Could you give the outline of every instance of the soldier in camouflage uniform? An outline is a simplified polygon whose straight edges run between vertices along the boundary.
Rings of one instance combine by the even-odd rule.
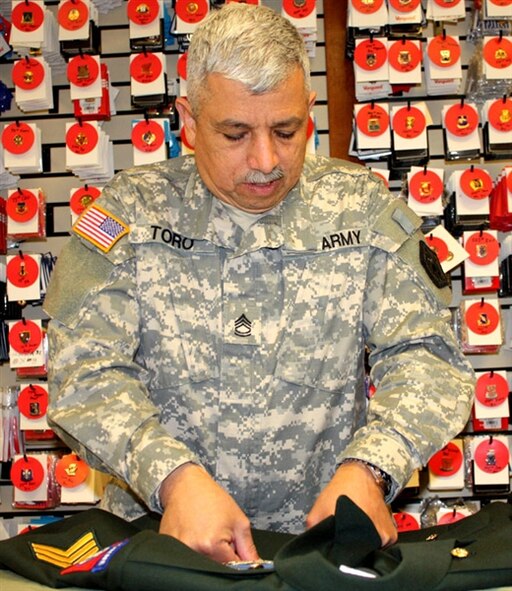
[[[60,257],[44,304],[50,320],[50,420],[61,437],[93,466],[107,471],[115,477],[105,494],[103,506],[129,519],[149,510],[163,513],[160,529],[219,561],[257,558],[249,527],[298,532],[333,513],[338,495],[349,495],[373,520],[385,546],[397,538],[387,506],[417,469],[462,429],[468,417],[473,389],[472,371],[460,352],[449,325],[450,293],[421,240],[420,219],[363,167],[321,157],[305,156],[307,120],[315,98],[310,89],[308,63],[301,38],[291,24],[270,9],[232,3],[215,12],[194,34],[188,57],[188,97],[178,99],[178,108],[195,155],[122,172],[104,189],[100,198],[82,215]],[[368,349],[375,394],[368,404],[365,385],[365,344]]]

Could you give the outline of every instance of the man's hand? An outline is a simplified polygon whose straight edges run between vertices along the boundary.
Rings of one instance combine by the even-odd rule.
[[[249,520],[229,494],[211,478],[204,469],[194,464],[190,463],[181,466],[169,475],[163,483],[160,490],[160,497],[164,510],[159,531],[164,534],[171,535],[198,552],[220,562],[235,560],[257,560],[259,557],[252,538]]]
[[[320,494],[307,517],[306,524],[307,528],[312,527],[327,517],[334,514],[337,499],[341,494],[348,497],[365,512],[372,521],[381,538],[382,546],[385,547],[397,541],[397,530],[391,514],[384,500],[383,492],[376,482],[369,470],[359,463],[349,463],[340,466],[329,483]]]

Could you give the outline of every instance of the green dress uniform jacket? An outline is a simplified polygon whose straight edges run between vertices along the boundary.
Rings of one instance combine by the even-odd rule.
[[[392,477],[389,502],[418,468],[462,429],[470,413],[475,377],[450,328],[450,289],[436,287],[420,260],[421,220],[364,167],[319,157],[307,158],[300,180],[281,203],[244,231],[232,218],[229,209],[206,189],[190,156],[121,172],[83,215],[59,258],[44,302],[49,317],[49,419],[61,438],[92,466],[108,472],[127,485],[108,487],[102,506],[130,520],[149,510],[160,512],[158,487],[168,474],[185,462],[197,462],[231,494],[256,528],[301,532],[307,513],[343,458],[355,457],[373,463]],[[101,227],[115,235],[110,243],[100,243],[90,227],[96,214],[104,217]],[[368,349],[375,394],[368,405],[365,369],[365,345]]]
[[[94,509],[18,536],[0,543],[0,564],[29,578],[53,587],[75,586],[120,591],[316,591],[395,591],[405,589],[417,591],[467,591],[471,589],[485,589],[512,584],[512,505],[504,503],[492,503],[473,515],[455,523],[400,534],[398,542],[387,549],[380,549],[380,538],[368,517],[346,497],[339,497],[335,515],[302,534],[294,536],[272,532],[255,532],[255,538],[261,557],[274,560],[270,568],[239,570],[215,562],[197,553],[173,538],[122,520],[99,509]],[[354,569],[350,573],[340,572],[340,565]]]

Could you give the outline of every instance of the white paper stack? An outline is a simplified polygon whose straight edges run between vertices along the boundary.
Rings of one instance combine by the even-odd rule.
[[[42,0],[30,0],[30,4],[34,4],[42,10],[44,15],[43,24],[39,27],[32,31],[23,30],[17,27],[14,18],[12,25],[10,42],[14,50],[21,56],[26,56],[35,49],[40,50],[46,61],[50,66],[55,74],[65,72],[66,63],[60,52],[58,37],[58,26],[54,14],[46,8]],[[12,3],[12,11],[15,11],[17,6],[25,4],[25,0],[14,0]]]
[[[14,175],[4,167],[4,151],[2,146],[0,143],[0,191],[16,187],[20,179],[19,175]]]
[[[37,111],[44,111],[53,109],[54,105],[52,86],[52,71],[48,64],[43,56],[35,57],[30,57],[26,56],[13,65],[13,76],[17,69],[26,77],[30,77],[33,68],[38,69],[40,68],[43,72],[43,79],[41,83],[33,88],[26,84],[22,86],[18,85],[15,79],[15,101],[19,109],[25,113]]]
[[[4,146],[4,167],[9,170],[12,174],[25,174],[38,173],[42,172],[42,146],[40,129],[34,124],[30,123],[22,123],[20,124],[15,123],[11,124],[6,124],[3,129],[2,138],[2,142]],[[5,137],[13,135],[12,129],[21,129],[20,137],[23,137],[23,133],[27,127],[31,130],[33,141],[26,142],[30,147],[25,151],[10,151],[6,145]],[[16,131],[14,135],[16,138]]]
[[[171,134],[169,119],[154,119],[148,120],[143,119],[132,121],[132,135],[133,157],[134,165],[140,165],[163,161],[168,158],[169,151],[168,147]]]
[[[66,123],[66,168],[79,178],[92,184],[104,184],[114,176],[113,146],[109,136],[105,132],[97,121],[79,123]]]

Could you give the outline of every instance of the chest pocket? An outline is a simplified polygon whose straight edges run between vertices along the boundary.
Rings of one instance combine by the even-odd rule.
[[[140,229],[131,233],[131,240],[136,246],[138,291],[141,299],[141,352],[151,376],[151,387],[155,389],[175,387],[188,382],[199,382],[219,377],[220,303],[219,272],[218,257],[214,247],[201,241],[194,241],[192,246],[186,249],[171,243],[148,239],[147,231]]]
[[[291,257],[286,265],[287,301],[283,318],[282,338],[278,349],[275,376],[290,383],[309,386],[329,391],[341,390],[356,374],[356,368],[362,357],[362,297],[364,286],[365,249],[350,248],[341,252]]]

